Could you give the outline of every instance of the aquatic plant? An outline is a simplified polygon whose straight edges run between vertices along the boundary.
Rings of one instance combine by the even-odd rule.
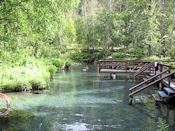
[[[165,121],[161,118],[159,116],[158,121],[158,128],[160,128],[156,131],[168,131],[168,126]]]

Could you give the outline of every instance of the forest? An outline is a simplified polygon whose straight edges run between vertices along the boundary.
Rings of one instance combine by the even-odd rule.
[[[175,33],[174,29],[175,25],[175,4],[174,0],[93,0],[2,0],[0,3],[0,68],[0,90],[20,91],[34,89],[40,89],[47,87],[51,77],[57,72],[57,70],[69,66],[74,63],[80,63],[84,62],[97,63],[99,59],[104,59],[111,55],[115,59],[133,59],[156,60],[162,60],[166,61],[175,59]],[[173,62],[169,64],[175,65]]]

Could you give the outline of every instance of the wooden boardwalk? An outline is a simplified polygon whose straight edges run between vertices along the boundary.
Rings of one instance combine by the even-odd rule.
[[[100,73],[114,73],[112,74],[119,73],[125,73],[128,74],[126,73],[131,74],[136,73],[139,71],[137,70],[124,70],[110,69],[102,69],[101,68]],[[143,73],[150,73],[150,71],[146,71]]]
[[[171,69],[171,66],[162,62],[150,61],[146,61],[126,60],[100,60],[99,63],[98,69],[99,73],[120,74],[118,73],[127,74],[133,74],[133,76],[134,78],[138,76],[139,75],[147,74],[146,79],[145,77],[144,81],[129,89],[130,92],[129,97],[129,103],[132,104],[133,99],[136,94],[150,87],[155,84],[160,82],[161,83],[165,86],[164,87],[157,91],[157,94],[153,94],[154,99],[157,101],[163,101],[167,98],[172,98],[172,96],[175,96],[175,79],[172,79],[172,77],[175,73],[175,71]]]
[[[148,73],[150,73],[151,69],[151,67],[145,70],[143,70],[143,66],[144,67],[147,66],[152,62],[147,61],[143,61],[131,60],[101,60],[100,59],[98,68],[99,73],[104,73],[115,74],[119,73],[126,74],[133,74],[138,73],[142,70],[144,71],[142,72],[143,74]]]

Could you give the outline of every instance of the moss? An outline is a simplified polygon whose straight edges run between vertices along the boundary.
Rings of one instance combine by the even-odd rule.
[[[8,115],[6,115],[6,116],[1,118],[0,121],[3,119],[9,120],[10,122],[10,119],[19,119],[17,120],[24,119],[22,120],[26,119],[24,120],[34,118],[34,115],[31,113],[18,109],[10,109],[10,113],[9,111]],[[0,112],[4,112],[7,110],[5,109],[0,109]]]
[[[1,128],[3,131],[17,131],[21,130],[19,131],[23,130],[27,131],[32,129],[31,124],[32,121],[35,116],[32,113],[28,112],[18,109],[11,109],[11,110],[8,115],[7,115],[4,117],[2,117],[0,118]],[[5,112],[6,109],[0,109],[0,112]],[[6,126],[7,125],[9,126]]]

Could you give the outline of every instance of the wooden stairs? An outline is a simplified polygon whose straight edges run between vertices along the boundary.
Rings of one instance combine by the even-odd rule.
[[[130,92],[129,97],[129,104],[132,104],[135,93],[136,94],[148,88],[158,82],[162,81],[162,80],[167,78],[174,74],[175,72],[170,72],[170,70],[168,69],[165,70],[155,75],[150,76],[150,78],[145,78],[144,81],[129,89]],[[161,100],[164,100],[164,98],[168,98],[172,96],[170,95],[174,93],[175,95],[175,91],[174,91],[171,89],[167,87],[165,88],[163,89],[165,90],[159,91],[158,90],[159,97],[160,95]],[[170,80],[169,83],[170,85]]]

